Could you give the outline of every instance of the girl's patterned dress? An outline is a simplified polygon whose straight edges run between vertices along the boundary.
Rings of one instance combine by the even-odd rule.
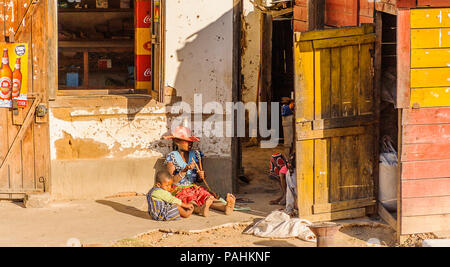
[[[196,169],[188,171],[185,177],[177,183],[173,194],[178,198],[182,200],[186,204],[193,202],[198,206],[203,206],[208,198],[212,196],[206,189],[195,184],[198,180],[198,174]],[[170,161],[175,166],[175,170],[174,175],[176,175],[183,170],[194,160],[199,165],[200,159],[204,156],[202,152],[195,150],[194,152],[193,150],[189,152],[189,159],[187,163],[184,160],[178,151],[174,151],[168,154],[165,162],[166,166]]]

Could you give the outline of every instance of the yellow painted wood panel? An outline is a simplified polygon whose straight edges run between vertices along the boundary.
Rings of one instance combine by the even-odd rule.
[[[297,181],[298,203],[299,216],[301,217],[305,216],[312,215],[313,211],[314,199],[314,140],[309,140],[307,141],[303,141],[297,142],[296,151],[301,151],[301,153],[297,153],[296,160]]]
[[[331,117],[331,107],[330,103],[331,99],[331,70],[330,49],[320,49],[315,51],[315,101],[315,120],[326,119]]]
[[[433,28],[450,27],[450,8],[439,9],[433,8],[427,9],[411,9],[411,28]]]
[[[373,114],[374,93],[373,80],[373,67],[371,54],[374,44],[365,44],[360,47],[359,59],[360,75],[360,83],[359,104],[359,115]]]
[[[411,43],[412,49],[419,48],[446,48],[450,47],[450,28],[443,28],[441,29],[413,29],[411,32]]]
[[[441,49],[412,49],[411,54],[411,68],[423,68],[446,67],[450,67],[450,48],[445,48]]]
[[[442,87],[438,88],[432,88],[412,89],[411,94],[411,106],[417,104],[421,107],[441,107],[450,106],[450,87]]]
[[[296,117],[297,121],[310,121],[314,120],[314,53],[312,47],[312,42],[304,42],[300,43],[296,43],[294,55],[295,61],[295,83],[297,84],[296,97]],[[300,48],[305,47],[306,52]]]
[[[371,43],[373,43],[376,39],[376,35],[374,34],[366,34],[368,35],[357,36],[345,37],[328,39],[318,40],[314,41],[314,48],[317,49],[329,48],[356,45]]]
[[[374,32],[374,24],[366,24],[360,27],[351,27],[335,29],[329,29],[318,31],[313,31],[301,33],[297,36],[300,37],[295,41],[305,41],[326,39],[333,38],[352,36],[358,36]]]
[[[411,87],[414,88],[438,87],[450,86],[450,68],[429,68],[425,69],[411,69]]]
[[[314,157],[315,155],[314,172],[314,189],[315,193],[314,202],[315,205],[320,204],[325,204],[329,203],[329,151],[330,139],[320,139],[315,141],[315,150]]]

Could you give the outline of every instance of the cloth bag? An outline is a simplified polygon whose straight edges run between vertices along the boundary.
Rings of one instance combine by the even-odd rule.
[[[252,234],[259,237],[272,238],[287,238],[296,237],[305,241],[316,242],[316,237],[312,231],[307,227],[313,223],[303,219],[293,218],[291,219],[289,215],[281,211],[274,211],[265,218],[259,221],[250,228],[243,233],[248,234]]]
[[[397,200],[398,178],[398,159],[397,152],[393,146],[392,141],[389,136],[384,136],[382,146],[380,157],[379,174],[379,200],[388,211],[393,212],[397,211]]]

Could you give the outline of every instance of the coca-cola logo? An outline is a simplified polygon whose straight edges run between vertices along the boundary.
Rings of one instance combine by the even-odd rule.
[[[151,16],[149,15],[148,15],[144,18],[143,22],[146,24],[151,24],[152,20]]]
[[[145,78],[146,77],[150,77],[152,73],[151,69],[149,68],[148,67],[144,73]]]
[[[151,51],[152,45],[151,41],[147,42],[143,44],[143,48],[146,50]]]

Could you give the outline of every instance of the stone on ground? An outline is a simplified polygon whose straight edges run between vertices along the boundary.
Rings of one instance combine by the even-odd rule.
[[[27,208],[43,208],[47,206],[50,200],[50,194],[48,193],[38,193],[34,194],[27,194],[24,199],[24,206]]]

